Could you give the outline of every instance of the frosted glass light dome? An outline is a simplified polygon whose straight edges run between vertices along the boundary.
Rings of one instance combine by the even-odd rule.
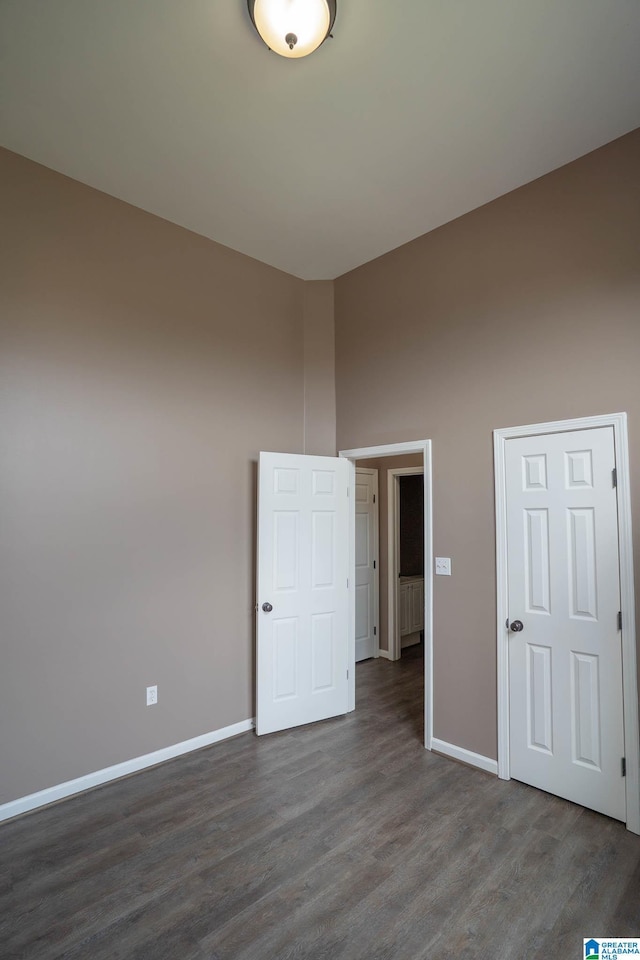
[[[289,58],[300,58],[308,55],[318,48],[327,37],[333,25],[336,11],[336,0],[248,0],[249,11],[257,31],[270,49],[282,56]]]

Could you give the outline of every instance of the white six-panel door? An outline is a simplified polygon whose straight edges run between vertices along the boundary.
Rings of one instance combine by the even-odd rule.
[[[347,713],[348,695],[348,463],[346,459],[271,453],[259,454],[257,609],[257,683],[256,728],[259,735]]]
[[[620,603],[617,502],[613,476],[616,460],[612,427],[506,440],[507,556],[509,595],[509,703],[511,776],[515,778],[623,821],[626,810],[622,760],[624,753],[621,634],[618,623]]]
[[[355,662],[377,656],[377,593],[376,589],[377,539],[377,513],[378,471],[369,469],[357,469],[355,491],[355,604],[356,608],[355,623]]]

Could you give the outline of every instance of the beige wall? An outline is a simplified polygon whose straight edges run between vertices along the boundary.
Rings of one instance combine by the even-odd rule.
[[[378,470],[378,482],[379,486],[378,501],[379,531],[379,643],[380,649],[388,651],[389,647],[388,636],[388,589],[389,567],[388,534],[388,470],[397,468],[418,466],[423,467],[423,458],[419,453],[400,456],[357,461],[356,466],[366,468]],[[417,436],[409,439],[426,439]]]
[[[640,570],[640,130],[337,279],[335,286],[338,447],[351,448],[429,436],[433,440],[434,554],[452,557],[453,576],[434,578],[434,736],[491,757],[496,757],[495,564],[492,449],[493,428],[626,410],[629,414],[636,571]]]
[[[334,327],[334,293],[332,281],[311,281],[304,283],[303,299],[304,347],[304,425],[303,452],[310,455],[335,456],[336,452],[335,352]]]
[[[2,462],[0,729],[0,803],[253,716],[255,481],[258,450],[303,451],[305,427],[312,445],[335,453],[333,369],[327,371],[327,357],[333,357],[333,326],[322,287],[312,290],[306,304],[304,283],[5,151],[0,151],[0,446]],[[305,389],[305,342],[314,344],[316,359]],[[145,686],[157,683],[159,705],[145,707]]]
[[[640,131],[626,137],[336,280],[309,285],[18,157],[0,150],[0,445],[2,464],[0,731],[0,803],[249,717],[253,714],[253,626],[256,457],[260,449],[333,453],[335,403],[341,449],[427,437],[434,440],[434,553],[453,557],[454,576],[435,580],[435,736],[495,757],[495,608],[492,428],[514,424],[623,410],[629,411],[636,545],[640,528]],[[144,707],[144,687],[159,684],[158,707]],[[332,296],[337,323],[334,395]]]

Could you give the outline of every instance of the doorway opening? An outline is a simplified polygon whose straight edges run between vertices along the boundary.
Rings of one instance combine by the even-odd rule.
[[[424,537],[424,477],[422,465],[392,468],[388,472],[388,609],[387,647],[389,659],[400,659],[404,651],[418,643],[424,638],[424,588],[425,566]]]
[[[390,659],[397,659],[401,653],[401,639],[397,638],[397,625],[400,621],[398,592],[399,550],[396,541],[399,512],[396,486],[401,476],[414,476],[422,474],[422,535],[424,566],[423,577],[418,589],[411,588],[412,606],[421,608],[421,624],[418,614],[413,620],[422,627],[413,631],[413,635],[423,633],[424,637],[424,745],[428,750],[432,748],[433,722],[432,668],[433,662],[432,631],[433,614],[431,440],[417,441],[339,451],[339,456],[350,460],[350,489],[355,491],[357,465],[364,467],[363,461],[370,461],[371,468],[376,460],[412,455],[418,455],[409,467],[406,461],[396,460],[396,465],[386,465],[387,478],[380,477],[379,489],[381,496],[386,493],[388,501],[380,512],[380,539],[388,538],[390,528],[392,548],[389,552],[391,577],[385,575],[381,569],[380,591],[382,614],[378,619],[381,629],[378,634],[377,653]],[[356,584],[356,499],[354,495],[350,498],[349,539],[349,552],[350,582]],[[356,591],[350,590],[349,661],[355,664],[356,650]],[[349,710],[355,709],[355,675],[349,677]],[[407,585],[418,581],[407,578]],[[411,632],[407,629],[406,636],[411,636]]]

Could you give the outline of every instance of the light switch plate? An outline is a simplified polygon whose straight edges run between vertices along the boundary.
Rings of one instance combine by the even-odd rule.
[[[435,557],[435,575],[442,575],[451,576],[451,559],[449,558]]]

